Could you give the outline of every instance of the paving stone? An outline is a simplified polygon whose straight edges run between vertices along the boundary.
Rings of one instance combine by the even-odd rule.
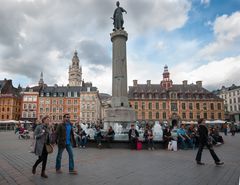
[[[48,156],[48,160],[46,172],[49,178],[44,180],[40,175],[41,169],[41,163],[38,167],[35,175],[30,174],[32,166],[38,157],[29,151],[32,140],[20,140],[15,136],[13,132],[0,132],[0,185],[12,185],[16,184],[23,185],[31,185],[35,184],[40,185],[54,184],[61,185],[70,184],[99,185],[108,185],[112,184],[121,185],[125,184],[138,185],[154,184],[171,185],[200,185],[204,184],[213,185],[238,185],[240,172],[240,134],[236,134],[234,137],[230,136],[223,136],[225,144],[215,148],[216,154],[225,162],[224,166],[216,166],[208,150],[203,150],[202,161],[207,164],[201,166],[197,165],[195,161],[197,150],[180,150],[176,152],[172,152],[161,149],[153,151],[143,150],[137,151],[120,148],[106,149],[89,148],[83,149],[73,148],[76,169],[78,170],[79,175],[68,175],[68,156],[65,150],[62,158],[62,166],[63,174],[55,174],[55,161],[57,153],[57,147],[54,148],[54,153]]]

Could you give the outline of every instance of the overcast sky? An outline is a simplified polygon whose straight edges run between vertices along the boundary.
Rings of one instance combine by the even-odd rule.
[[[121,0],[119,5],[128,11],[124,16],[124,26],[129,35],[127,43],[128,85],[132,85],[132,81],[136,79],[140,83],[145,83],[149,80],[156,84],[161,82],[164,65],[168,65],[171,78],[176,85],[187,79],[189,83],[194,83],[199,80],[203,80],[203,86],[210,90],[221,88],[222,85],[229,86],[234,83],[240,85],[240,0]],[[22,87],[37,85],[42,71],[44,75],[44,82],[50,85],[68,85],[68,68],[70,64],[75,50],[77,50],[82,68],[84,81],[90,81],[102,92],[111,93],[111,83],[112,73],[111,67],[112,47],[110,37],[113,27],[111,18],[116,7],[116,0],[1,0],[0,13],[0,79],[12,79],[15,86],[20,83]]]

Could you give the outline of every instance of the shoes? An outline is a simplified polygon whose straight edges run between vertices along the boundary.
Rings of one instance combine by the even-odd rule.
[[[222,162],[218,161],[220,162],[215,162],[216,165],[219,166],[224,164],[224,162]]]
[[[56,170],[57,175],[58,174],[61,174],[63,172],[61,171],[63,170],[60,169]]]
[[[46,172],[42,172],[41,175],[41,177],[45,178],[49,178],[48,177],[45,173]]]
[[[35,174],[36,172],[36,168],[34,167],[32,167],[32,174]]]
[[[71,170],[70,169],[69,174],[77,175],[79,173],[75,170]]]
[[[205,163],[200,162],[202,161],[197,161],[197,164],[200,165],[205,165]]]

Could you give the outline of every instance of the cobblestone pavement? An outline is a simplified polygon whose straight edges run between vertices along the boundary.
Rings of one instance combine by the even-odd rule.
[[[88,148],[84,149],[74,148],[75,165],[79,175],[72,175],[68,174],[68,157],[65,150],[62,161],[63,174],[56,174],[54,169],[56,153],[56,147],[53,154],[49,155],[47,167],[47,171],[48,179],[44,179],[40,177],[41,165],[38,167],[36,175],[31,175],[31,167],[38,157],[29,152],[31,140],[19,140],[13,132],[0,132],[0,185],[31,185],[35,184],[40,185],[71,185],[75,184],[90,185],[151,185],[155,184],[162,185],[239,185],[240,167],[240,134],[224,136],[225,144],[214,148],[216,152],[225,163],[224,166],[215,166],[214,162],[211,157],[209,151],[204,150],[202,160],[206,165],[200,166],[196,165],[195,160],[196,150],[181,150],[176,152],[172,152],[161,149],[153,151],[144,150],[138,151],[134,151],[126,149],[102,149]]]

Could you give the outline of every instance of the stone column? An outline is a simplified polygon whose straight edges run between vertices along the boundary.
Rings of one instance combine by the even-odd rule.
[[[129,107],[128,97],[127,90],[127,67],[126,46],[126,42],[128,38],[128,35],[126,31],[122,30],[117,30],[110,34],[112,43],[112,94],[112,102],[111,100],[112,107]]]

